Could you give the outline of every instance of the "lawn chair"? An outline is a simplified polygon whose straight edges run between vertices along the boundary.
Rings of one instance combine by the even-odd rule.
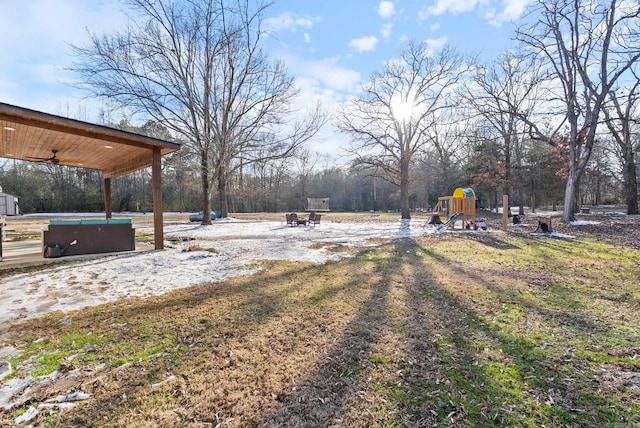
[[[310,225],[319,225],[321,220],[321,215],[314,213],[316,212],[311,212],[309,216],[308,223]]]
[[[299,224],[298,223],[297,214],[293,213],[289,213],[291,214],[286,214],[286,223],[291,226]]]

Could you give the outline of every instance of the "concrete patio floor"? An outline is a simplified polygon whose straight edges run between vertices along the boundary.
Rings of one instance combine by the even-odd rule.
[[[88,259],[122,253],[104,253],[64,256],[59,258],[47,258],[43,257],[42,240],[26,240],[24,241],[8,241],[2,242],[2,261],[0,261],[0,270],[22,266],[54,263],[65,260],[71,260]],[[152,248],[147,244],[136,242],[136,251],[148,251]]]
[[[2,242],[2,261],[0,261],[0,270],[4,266],[26,263],[45,260],[42,254],[42,241],[38,240],[28,240],[24,241],[8,241]]]

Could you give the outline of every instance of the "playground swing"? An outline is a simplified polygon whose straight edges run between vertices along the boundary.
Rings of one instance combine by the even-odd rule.
[[[486,230],[486,223],[483,221],[477,221],[476,216],[476,195],[472,188],[456,188],[451,196],[440,197],[436,206],[428,223],[438,225],[437,230],[447,229],[454,230],[458,228],[462,230],[476,230],[479,228]]]

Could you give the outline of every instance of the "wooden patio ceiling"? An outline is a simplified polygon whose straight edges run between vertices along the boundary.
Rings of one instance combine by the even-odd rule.
[[[7,104],[0,103],[0,157],[35,162],[45,162],[54,164],[101,170],[104,178],[113,178],[141,169],[152,166],[154,149],[159,149],[161,156],[175,151],[181,148],[179,144],[153,138],[116,129],[44,113]]]

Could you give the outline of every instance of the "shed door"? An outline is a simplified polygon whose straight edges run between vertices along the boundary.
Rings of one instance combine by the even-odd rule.
[[[6,196],[0,196],[0,215],[7,215],[8,213],[8,197]]]

